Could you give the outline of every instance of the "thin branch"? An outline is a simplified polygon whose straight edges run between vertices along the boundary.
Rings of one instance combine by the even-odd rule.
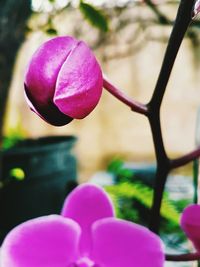
[[[154,13],[158,19],[159,23],[163,25],[168,25],[172,22],[158,9],[157,5],[156,5],[150,0],[145,0],[145,2],[148,6]]]
[[[176,159],[172,159],[170,162],[170,168],[172,169],[180,167],[187,164],[188,163],[192,162],[194,160],[199,158],[200,156],[200,147],[195,150],[183,156]]]
[[[157,82],[151,101],[148,105],[149,111],[148,117],[151,128],[154,144],[156,154],[157,164],[157,169],[156,173],[153,203],[151,210],[151,213],[149,227],[153,232],[157,233],[159,232],[160,218],[160,210],[164,189],[168,174],[170,170],[170,162],[167,156],[163,142],[161,127],[160,122],[160,109],[168,81],[180,46],[184,37],[186,31],[191,21],[192,17],[191,17],[194,1],[186,0],[182,0],[178,9],[177,16],[175,22],[168,44],[159,76]]]
[[[191,253],[185,254],[176,255],[166,254],[165,257],[166,261],[174,261],[178,262],[182,261],[186,262],[187,261],[196,261],[200,260],[200,253],[196,252],[195,253]]]
[[[163,62],[161,69],[155,89],[150,103],[153,106],[160,106],[165,92],[174,63],[179,49],[183,39],[186,31],[190,23],[192,18],[191,16],[194,3],[194,0],[191,1],[187,0],[182,0],[180,4],[175,22],[170,38],[168,44]]]
[[[128,106],[134,111],[141,114],[146,115],[148,114],[148,110],[146,106],[146,105],[143,104],[132,99],[117,88],[110,82],[104,76],[103,79],[103,85],[105,89],[119,100],[124,103],[124,104]]]
[[[154,189],[153,202],[151,209],[149,227],[150,230],[158,234],[159,230],[160,222],[160,211],[163,194],[166,181],[169,170],[169,160],[164,146],[161,128],[160,117],[158,112],[153,114],[150,113],[149,117],[149,121],[151,128],[155,151],[157,163],[157,167],[156,172]]]

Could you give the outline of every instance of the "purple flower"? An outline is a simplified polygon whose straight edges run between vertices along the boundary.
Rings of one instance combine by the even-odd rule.
[[[18,226],[10,232],[3,242],[1,254],[1,267],[101,267],[160,267],[164,266],[164,260],[163,245],[159,237],[145,228],[136,224],[114,218],[114,214],[113,207],[108,197],[103,190],[96,186],[87,184],[78,187],[68,196],[64,204],[61,216],[57,215],[46,216],[28,221]]]
[[[25,92],[26,98],[31,109],[42,118],[49,123],[58,126],[64,125],[68,123],[73,119],[81,119],[88,115],[96,106],[100,98],[102,91],[102,86],[103,82],[101,69],[93,54],[86,44],[71,37],[57,37],[46,42],[40,46],[33,56],[27,69],[25,77]]]
[[[182,214],[181,221],[181,226],[183,230],[186,234],[187,236],[193,243],[198,252],[200,252],[200,205],[196,204],[192,204],[187,207],[184,210]]]

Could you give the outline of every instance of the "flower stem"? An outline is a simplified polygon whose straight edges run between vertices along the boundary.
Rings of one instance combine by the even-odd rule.
[[[110,93],[123,103],[128,106],[134,111],[141,114],[146,115],[148,114],[148,110],[146,106],[147,105],[145,105],[134,100],[127,96],[104,77],[103,78],[103,87]]]
[[[161,104],[171,72],[179,49],[183,39],[186,31],[192,19],[192,12],[195,0],[181,0],[177,15],[171,35],[168,44],[163,62],[157,82],[152,98],[150,104],[152,106],[161,106]]]
[[[153,199],[153,204],[151,210],[151,215],[150,220],[149,227],[153,232],[157,233],[159,232],[160,218],[160,211],[161,205],[164,189],[168,174],[171,168],[170,162],[166,153],[165,148],[163,142],[162,134],[160,122],[160,109],[164,95],[175,60],[186,31],[191,21],[192,17],[192,11],[195,0],[181,0],[178,10],[177,15],[171,35],[168,44],[164,58],[162,66],[160,71],[155,89],[153,94],[151,100],[147,106],[149,111],[148,116],[149,121],[151,128],[154,144],[157,162],[157,170],[155,180],[155,187]]]
[[[169,160],[165,150],[162,134],[159,113],[150,113],[149,117],[149,121],[151,128],[153,139],[156,157],[157,165],[155,180],[154,192],[152,208],[151,209],[151,213],[149,225],[149,229],[154,232],[157,233],[159,232],[160,218],[160,211],[163,194],[166,181],[168,173],[169,173]]]
[[[200,156],[200,147],[195,150],[183,156],[176,159],[171,160],[170,164],[171,168],[172,169],[180,167],[194,160],[199,158]]]
[[[185,261],[183,262],[188,261],[196,261],[200,260],[200,253],[196,252],[194,253],[182,254],[178,255],[174,255],[166,254],[165,257],[167,261]]]

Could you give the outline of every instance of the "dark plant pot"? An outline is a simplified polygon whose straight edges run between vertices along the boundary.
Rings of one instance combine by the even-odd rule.
[[[76,171],[76,159],[71,151],[77,139],[73,136],[56,136],[54,137],[47,137],[36,139],[27,139],[18,143],[18,144],[2,153],[3,163],[3,176],[2,181],[3,186],[0,190],[0,242],[10,229],[22,222],[35,217],[51,214],[59,214],[61,210],[63,202],[66,196],[77,184],[76,180],[77,176]],[[12,177],[15,170],[25,175],[24,179],[20,180]]]

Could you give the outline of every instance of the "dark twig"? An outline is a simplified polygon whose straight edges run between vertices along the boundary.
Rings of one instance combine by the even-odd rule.
[[[183,156],[176,159],[171,160],[170,163],[170,168],[172,169],[180,167],[187,164],[188,163],[193,161],[194,160],[199,158],[200,156],[200,147],[195,150]]]
[[[149,228],[157,234],[159,230],[160,218],[160,210],[164,188],[166,182],[167,176],[170,170],[170,166],[168,158],[163,144],[161,128],[160,123],[160,109],[162,102],[163,98],[176,57],[180,46],[184,37],[186,31],[191,21],[192,17],[191,17],[194,1],[188,0],[182,0],[180,4],[175,22],[168,44],[163,62],[156,86],[151,100],[148,106],[150,111],[149,120],[151,127],[153,138],[157,161],[157,170],[156,175],[154,195],[150,221]]]
[[[185,261],[183,262],[188,261],[195,261],[200,260],[200,253],[196,252],[194,253],[182,254],[178,255],[174,255],[166,254],[165,257],[167,261]]]

